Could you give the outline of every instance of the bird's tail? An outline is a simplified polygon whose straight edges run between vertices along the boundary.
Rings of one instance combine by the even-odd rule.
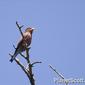
[[[12,63],[14,59],[12,57],[10,60],[11,64]]]
[[[10,60],[8,60],[12,63],[16,56],[17,56],[17,52],[16,54],[12,55]]]

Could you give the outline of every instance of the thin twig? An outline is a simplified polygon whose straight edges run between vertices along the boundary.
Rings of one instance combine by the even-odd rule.
[[[26,56],[24,55],[20,52],[19,54],[24,58],[26,59]]]
[[[24,25],[20,26],[19,25],[17,21],[16,20],[16,24],[21,34],[22,38],[24,37],[21,29],[23,26]]]
[[[65,79],[61,74],[56,71],[56,69],[54,69],[50,64],[49,66],[58,76],[64,80]],[[65,82],[66,85],[68,85],[68,82]]]
[[[50,64],[49,66],[60,78],[64,79],[64,78],[61,74],[56,71],[56,69],[54,69]]]
[[[13,45],[14,49],[16,49],[15,45]]]
[[[36,61],[38,62],[34,62],[31,64],[33,68],[34,64],[43,63],[41,62],[40,62]]]

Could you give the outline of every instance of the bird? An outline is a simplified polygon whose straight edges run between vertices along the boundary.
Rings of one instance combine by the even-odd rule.
[[[29,27],[27,28],[26,29],[24,33],[23,32],[23,37],[21,39],[18,43],[14,53],[11,58],[10,61],[10,62],[14,62],[13,61],[19,53],[20,53],[26,50],[26,47],[29,47],[31,43],[32,39],[32,35],[34,30],[36,29],[34,28]]]

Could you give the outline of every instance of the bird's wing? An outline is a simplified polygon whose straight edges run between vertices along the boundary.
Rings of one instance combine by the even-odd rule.
[[[31,42],[31,35],[30,34],[25,32],[26,33],[23,33],[24,38],[21,38],[17,45],[17,47],[14,54],[18,53],[16,52],[21,52],[25,50],[27,45],[28,46],[29,46]]]
[[[23,39],[21,39],[18,43],[16,49],[14,53],[15,54],[18,52],[19,53],[22,45]]]

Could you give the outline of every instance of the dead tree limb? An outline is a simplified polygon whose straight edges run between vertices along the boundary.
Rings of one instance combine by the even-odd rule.
[[[19,30],[22,37],[23,39],[23,36],[24,38],[23,33],[21,29],[24,25],[20,26],[19,25],[17,21],[16,20],[16,24]]]
[[[23,64],[22,65],[18,58],[15,58],[15,62],[18,64],[28,77],[29,78],[30,77],[28,72],[26,68],[25,68]],[[10,53],[9,55],[12,57],[12,55]]]
[[[25,66],[20,62],[18,58],[13,59],[15,60],[15,61],[21,68],[27,76],[29,80],[31,85],[35,85],[35,81],[32,67],[33,67],[34,64],[40,63],[42,62],[37,62],[39,61],[31,63],[29,53],[29,51],[31,47],[27,47],[26,45],[26,49],[25,52],[26,50],[26,55],[23,55],[21,52],[20,55],[26,60],[27,64],[28,67],[26,69],[26,66]],[[23,39],[23,33],[21,29],[23,26],[24,25],[21,26],[19,25],[17,21],[16,20],[16,24],[19,30],[22,37]],[[14,56],[10,54],[9,54],[12,58]],[[13,46],[16,51],[16,48],[13,44]]]
[[[61,74],[56,71],[56,69],[54,69],[50,64],[49,66],[60,78],[64,79],[64,78]]]

